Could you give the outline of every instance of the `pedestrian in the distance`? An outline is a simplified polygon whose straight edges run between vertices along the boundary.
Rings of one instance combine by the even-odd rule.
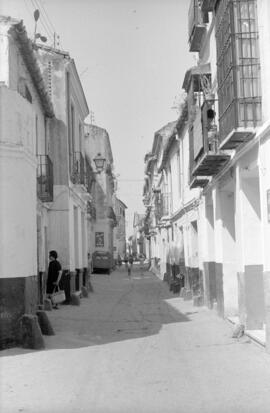
[[[53,250],[49,252],[49,259],[50,261],[48,269],[48,273],[46,291],[49,298],[51,298],[53,293],[55,289],[59,284],[62,274],[62,268],[60,263],[57,259],[58,257],[57,251]],[[53,304],[53,308],[58,309],[58,304],[54,305]]]
[[[144,254],[142,252],[139,256],[140,266],[141,275],[143,275],[143,265],[145,258]]]
[[[133,258],[131,254],[128,258],[128,274],[129,278],[131,276],[131,272],[133,265]]]
[[[124,259],[125,264],[125,268],[128,269],[128,256],[129,255],[125,254]]]

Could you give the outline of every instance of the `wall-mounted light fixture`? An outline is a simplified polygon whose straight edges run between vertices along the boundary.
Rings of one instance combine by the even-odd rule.
[[[100,153],[98,153],[96,157],[93,160],[95,164],[96,168],[97,174],[101,173],[103,170],[105,165],[106,159],[102,157]]]

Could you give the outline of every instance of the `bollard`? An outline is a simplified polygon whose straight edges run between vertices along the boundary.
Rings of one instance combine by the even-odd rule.
[[[196,295],[198,296],[194,296],[193,299],[193,305],[199,307],[204,305],[204,303],[203,296],[201,295]]]
[[[190,290],[186,290],[184,296],[184,301],[187,301],[192,299],[192,291]]]
[[[180,297],[184,298],[187,290],[186,287],[182,287],[180,291]]]
[[[238,339],[240,338],[244,335],[245,327],[243,324],[236,324],[234,327],[233,331],[232,338],[238,338]]]
[[[44,349],[45,347],[44,339],[43,339],[37,316],[25,314],[21,317],[20,321],[19,336],[19,340],[23,348],[40,350],[38,349]]]
[[[45,311],[40,310],[36,313],[37,315],[39,324],[42,334],[50,336],[55,335],[54,331],[52,327],[48,317]]]
[[[77,306],[81,305],[80,304],[80,294],[82,293],[78,292],[74,292],[76,293],[72,293],[71,296],[71,304]]]
[[[89,296],[87,288],[84,286],[81,287],[82,297],[87,298]]]
[[[45,300],[44,298],[44,310],[47,311],[52,311],[52,303],[50,299],[46,298]]]
[[[88,288],[89,292],[94,292],[94,290],[91,282],[89,279]]]

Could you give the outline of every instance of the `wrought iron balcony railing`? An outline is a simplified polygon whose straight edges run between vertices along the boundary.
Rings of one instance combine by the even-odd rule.
[[[161,217],[167,216],[170,215],[171,211],[172,204],[171,197],[171,193],[162,193],[161,196]]]
[[[39,199],[43,202],[52,202],[53,200],[53,165],[51,160],[48,155],[38,155],[37,158],[38,162],[37,169],[37,195]]]
[[[227,154],[219,149],[219,143],[218,136],[219,138],[218,126],[216,116],[216,110],[217,102],[214,100],[205,100],[201,108],[198,108],[192,127],[190,129],[190,149],[191,181],[194,176],[206,177],[201,181],[202,186],[207,183],[206,178],[207,177],[216,175],[224,166],[231,157]]]
[[[96,208],[93,201],[88,201],[87,204],[87,213],[91,219],[95,221],[96,219]]]
[[[71,161],[72,161],[71,180],[74,184],[83,185],[85,184],[85,163],[84,158],[81,152],[74,152]]]

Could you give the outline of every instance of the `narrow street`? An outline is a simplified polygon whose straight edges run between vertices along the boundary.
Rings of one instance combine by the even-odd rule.
[[[124,1],[0,0],[0,413],[270,413],[270,126],[270,89],[268,83],[270,68],[270,0],[128,0]]]
[[[6,397],[1,401],[2,411],[6,413],[22,412],[27,413],[74,413],[78,412],[93,413],[128,413],[224,412],[269,412],[270,394],[269,390],[270,374],[270,358],[263,349],[244,337],[238,340],[232,338],[232,326],[204,307],[200,308],[193,307],[191,303],[169,292],[168,285],[149,272],[140,273],[139,267],[134,269],[130,280],[123,267],[110,275],[96,274],[91,278],[95,293],[81,300],[81,306],[61,306],[60,310],[47,313],[57,335],[46,338],[46,351],[32,351],[15,348],[0,352],[1,392]]]

